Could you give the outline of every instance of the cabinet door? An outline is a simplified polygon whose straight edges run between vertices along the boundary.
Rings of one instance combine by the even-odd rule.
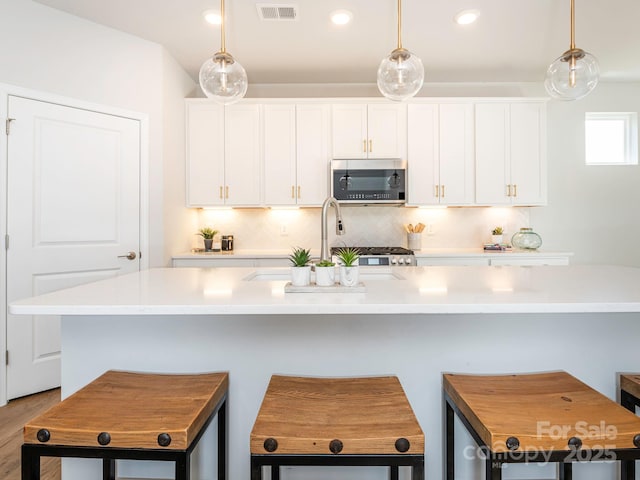
[[[547,203],[546,178],[546,144],[545,105],[540,103],[523,103],[521,104],[512,104],[510,108],[510,145],[512,197],[513,204],[526,205],[538,205]]]
[[[296,109],[294,104],[285,104],[281,105],[263,105],[264,156],[264,189],[266,205],[295,205],[297,196],[296,175]]]
[[[367,149],[369,158],[406,158],[407,128],[407,122],[406,118],[407,112],[405,104],[370,104],[368,107],[368,124],[367,131],[368,142]]]
[[[510,183],[508,139],[509,104],[503,103],[499,104],[476,104],[475,109],[475,137],[476,203],[491,205],[507,205],[512,203],[507,187]]]
[[[333,158],[366,158],[368,149],[367,134],[367,104],[336,104],[332,106],[332,148]]]
[[[296,195],[298,204],[308,206],[321,206],[324,200],[329,194],[329,176],[330,158],[329,153],[330,131],[330,107],[326,105],[297,105],[296,117],[297,145],[297,188]]]
[[[212,102],[186,102],[186,147],[187,171],[186,175],[187,207],[197,207],[221,205],[225,202],[222,194],[224,186],[224,107]]]
[[[260,106],[250,104],[225,106],[225,204],[230,205],[255,206],[261,204],[262,197],[261,186],[262,171],[260,157]]]
[[[439,137],[438,128],[438,104],[410,104],[408,108],[408,122],[407,126],[408,136],[407,155],[408,201],[409,205],[433,205],[439,203],[439,150],[438,141]]]
[[[455,205],[471,204],[474,200],[474,173],[473,162],[474,158],[473,139],[473,104],[440,104],[439,109],[439,196],[440,204]]]

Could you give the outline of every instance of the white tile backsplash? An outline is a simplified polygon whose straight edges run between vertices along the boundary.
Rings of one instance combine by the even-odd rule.
[[[330,208],[328,222],[329,246],[408,246],[405,225],[422,222],[428,226],[422,236],[422,248],[466,248],[481,247],[483,243],[490,241],[491,231],[496,225],[504,227],[504,241],[509,241],[512,235],[522,227],[535,226],[529,224],[530,217],[529,208],[493,207],[451,208],[417,208],[390,206],[342,206],[341,210],[346,233],[342,236],[335,235],[335,212]],[[320,208],[282,209],[266,209],[253,209],[199,210],[200,226],[210,226],[225,234],[234,234],[235,249],[289,249],[296,246],[320,250]],[[202,239],[194,233],[192,247],[202,247]],[[545,233],[537,231],[544,238]]]

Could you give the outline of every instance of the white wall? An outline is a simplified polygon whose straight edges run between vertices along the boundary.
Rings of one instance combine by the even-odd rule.
[[[178,64],[170,58],[162,46],[73,16],[27,0],[3,0],[0,4],[0,44],[4,46],[0,55],[0,82],[17,86],[148,114],[149,118],[149,190],[150,222],[149,227],[150,249],[147,253],[151,266],[165,265],[168,261],[163,244],[164,235],[163,224],[163,157],[169,153],[172,162],[184,162],[184,155],[182,149],[184,121],[175,104],[192,91],[195,85]]]
[[[547,246],[556,249],[575,251],[574,263],[599,264],[618,264],[640,266],[640,250],[638,246],[640,239],[640,166],[584,166],[584,115],[586,111],[623,112],[640,112],[640,83],[600,84],[592,94],[576,102],[550,102],[548,106],[548,146],[549,206],[531,209],[531,223],[538,229],[545,232],[544,237]]]

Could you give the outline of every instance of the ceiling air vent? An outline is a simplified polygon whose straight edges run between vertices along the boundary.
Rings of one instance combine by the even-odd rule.
[[[291,4],[267,4],[261,3],[256,5],[258,12],[259,18],[264,21],[293,21],[297,20],[298,14],[298,9],[297,5]]]

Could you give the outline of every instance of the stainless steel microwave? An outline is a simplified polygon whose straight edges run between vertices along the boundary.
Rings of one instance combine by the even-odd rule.
[[[399,159],[334,159],[331,163],[331,186],[332,196],[342,203],[391,204],[401,204],[406,202],[406,161]]]

